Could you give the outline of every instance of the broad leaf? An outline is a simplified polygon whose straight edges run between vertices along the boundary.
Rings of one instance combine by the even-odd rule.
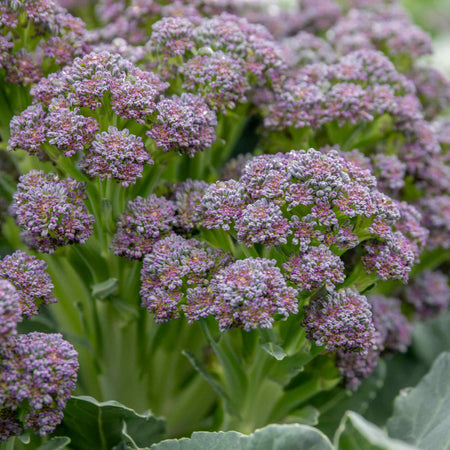
[[[348,411],[345,415],[337,432],[335,438],[335,446],[337,450],[419,450],[401,441],[390,438],[379,428],[366,420],[355,412]]]
[[[389,435],[415,445],[424,450],[443,450],[450,449],[450,359],[450,353],[443,353],[435,362],[430,371],[419,383],[416,387],[398,396],[394,404],[394,413],[387,423]]]
[[[123,442],[127,444],[131,439],[138,447],[147,447],[163,438],[165,427],[164,420],[153,416],[150,412],[143,414],[138,414],[133,410],[115,401],[111,401],[100,403],[90,397],[71,397],[64,411],[64,418],[62,424],[57,428],[56,435],[69,436],[71,440],[70,449],[77,450],[93,449],[100,450],[109,450]]]
[[[181,352],[186,356],[193,367],[203,378],[211,387],[219,397],[221,397],[224,403],[224,409],[230,414],[234,415],[238,415],[237,409],[218,381],[214,378],[212,374],[208,372],[206,368],[200,363],[193,353],[185,350],[186,351]]]
[[[279,361],[283,360],[286,356],[286,353],[282,347],[272,342],[269,342],[261,344],[261,348],[266,352],[277,360]]]
[[[40,446],[39,446],[37,450],[61,450],[67,448],[71,441],[70,438],[66,437],[54,437],[44,444]]]
[[[228,432],[200,432],[194,433],[190,439],[168,440],[152,446],[150,450],[261,450],[332,450],[333,448],[329,440],[319,431],[311,427],[303,425],[270,425],[262,429],[256,431],[252,434],[248,436],[232,431]]]
[[[118,280],[115,278],[109,278],[108,280],[98,283],[92,286],[92,297],[100,299],[104,299],[112,294],[117,291],[118,285]]]
[[[319,410],[320,416],[318,428],[326,434],[329,438],[333,437],[346,411],[350,410],[362,414],[366,411],[370,403],[375,397],[383,385],[386,373],[386,368],[384,361],[380,360],[373,373],[367,379],[363,380],[358,390],[353,393],[342,388],[338,387],[329,392],[325,392],[312,401],[313,405]]]
[[[447,312],[434,319],[424,322],[418,322],[414,327],[412,338],[413,347],[415,355],[422,361],[430,367],[436,358],[444,351],[450,351],[450,312]]]

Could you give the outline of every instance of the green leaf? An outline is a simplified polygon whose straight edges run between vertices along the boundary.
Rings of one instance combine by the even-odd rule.
[[[436,358],[444,351],[450,351],[450,312],[447,312],[434,319],[424,322],[418,322],[414,327],[412,338],[413,346],[415,354],[417,357],[430,367]]]
[[[224,407],[227,412],[232,415],[238,415],[236,407],[231,400],[224,390],[221,385],[206,369],[195,356],[194,354],[185,350],[181,352],[186,356],[193,367],[204,379],[211,387],[216,393],[220,397],[221,397],[224,403]]]
[[[40,446],[39,446],[37,450],[60,450],[66,448],[68,444],[70,444],[71,441],[69,437],[54,437],[44,444]]]
[[[389,420],[387,424],[389,435],[415,445],[424,450],[441,450],[450,449],[450,381],[449,377],[450,371],[450,353],[443,353],[435,362],[430,371],[419,383],[416,387],[406,392],[401,393],[395,400],[393,416]]]
[[[64,411],[64,418],[62,423],[57,429],[55,434],[70,437],[71,441],[70,447],[74,450],[94,449],[99,450],[110,450],[121,442],[128,443],[130,436],[138,447],[148,446],[162,439],[165,428],[165,420],[155,417],[149,412],[142,414],[138,414],[133,410],[115,401],[109,401],[101,403],[90,397],[71,397]]]
[[[269,375],[271,378],[283,385],[287,384],[297,375],[303,370],[304,366],[314,358],[314,355],[310,352],[300,351],[293,355],[287,356],[279,363],[274,365]]]
[[[286,353],[282,347],[272,342],[266,342],[268,343],[261,344],[261,348],[270,355],[276,359],[280,361],[284,359],[286,357]]]
[[[286,423],[297,423],[314,426],[318,424],[319,420],[320,413],[318,409],[310,405],[308,405],[295,411],[285,418],[284,421]]]
[[[355,412],[349,411],[345,415],[335,435],[335,446],[337,450],[413,450],[417,449],[403,442],[390,438],[379,428],[366,420]]]
[[[114,293],[117,290],[118,286],[118,280],[115,278],[111,278],[103,282],[99,283],[98,283],[92,286],[92,295],[94,298],[103,299]]]
[[[367,410],[371,401],[376,397],[377,393],[382,387],[385,379],[386,371],[386,366],[384,361],[380,360],[373,373],[367,379],[363,380],[358,390],[353,393],[340,387],[335,388],[330,392],[323,393],[316,399],[311,402],[319,409],[320,413],[319,429],[331,438],[335,433],[346,411],[351,410],[356,412],[362,414]]]
[[[333,450],[331,443],[321,432],[311,427],[304,425],[270,425],[262,429],[256,431],[252,434],[248,436],[232,431],[226,432],[195,432],[189,439],[167,440],[152,446],[150,450],[261,450]]]

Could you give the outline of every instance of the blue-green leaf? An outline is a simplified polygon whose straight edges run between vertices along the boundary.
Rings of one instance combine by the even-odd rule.
[[[66,437],[54,437],[44,444],[40,446],[39,446],[37,450],[58,450],[65,449],[70,442],[70,438]]]
[[[149,412],[142,414],[138,414],[133,410],[115,401],[109,401],[101,403],[90,397],[71,397],[64,411],[64,418],[62,424],[56,429],[56,435],[67,436],[71,439],[70,449],[77,450],[95,449],[100,450],[109,450],[123,442],[128,444],[130,436],[137,447],[147,447],[163,438],[165,427],[165,420],[155,417]]]
[[[261,348],[270,355],[276,359],[280,361],[284,359],[286,357],[286,353],[282,347],[272,342],[267,342],[262,344],[261,343]]]
[[[92,286],[92,295],[94,298],[103,299],[114,293],[117,290],[118,286],[118,280],[115,278],[111,278],[103,282],[99,283],[98,283]]]
[[[335,436],[335,446],[337,450],[419,450],[401,441],[390,438],[379,428],[366,420],[355,412],[348,411],[344,416]]]
[[[443,353],[435,362],[430,371],[419,383],[416,387],[400,394],[396,399],[394,405],[394,412],[387,425],[389,435],[415,445],[424,450],[443,450],[450,449],[450,353]]]
[[[167,440],[152,446],[150,450],[261,450],[334,450],[328,438],[319,431],[309,426],[297,425],[271,425],[259,430],[248,436],[233,431],[225,432],[201,432],[193,433],[192,437],[176,440]]]

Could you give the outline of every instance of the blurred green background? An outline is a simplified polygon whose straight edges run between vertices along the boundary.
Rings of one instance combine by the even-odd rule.
[[[435,53],[432,59],[432,64],[436,67],[444,71],[450,75],[450,0],[402,0],[403,5],[410,11],[415,22],[430,33],[434,39],[434,45]]]

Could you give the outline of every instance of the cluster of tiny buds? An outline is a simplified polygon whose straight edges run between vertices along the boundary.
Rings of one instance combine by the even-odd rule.
[[[358,352],[365,356],[371,346],[373,346],[376,333],[372,316],[372,309],[366,298],[354,290],[348,288],[337,291],[331,291],[325,296],[320,296],[312,300],[310,305],[305,307],[305,318],[303,322],[308,338],[320,346],[331,352],[344,351]]]
[[[20,177],[16,192],[13,196],[13,201],[10,208],[10,213],[15,219],[16,224],[23,229],[23,238],[27,244],[41,252],[52,253],[58,247],[75,243],[84,244],[93,231],[94,216],[88,213],[84,201],[86,197],[84,184],[72,178],[61,179],[54,173],[47,174],[42,171],[33,170]]]
[[[153,162],[138,131],[136,136],[124,127],[128,121],[133,121],[142,126],[142,136],[145,131],[144,125],[151,129],[146,133],[162,151],[175,151],[193,156],[196,152],[206,150],[215,140],[216,115],[201,96],[185,93],[180,96],[164,97],[163,92],[169,86],[154,73],[142,70],[118,54],[103,51],[90,53],[82,58],[78,58],[59,72],[41,80],[31,91],[34,103],[11,120],[11,137],[8,150],[22,149],[42,159],[48,159],[48,146],[54,146],[68,158],[80,152],[84,154],[80,164],[80,169],[88,175],[102,179],[111,178],[125,186],[135,183],[141,177],[144,166]]]
[[[52,0],[41,1],[37,0],[20,1],[8,0],[1,3],[0,10],[0,69],[5,72],[5,80],[11,83],[22,85],[30,85],[39,81],[52,66],[61,67],[72,62],[75,57],[83,56],[90,50],[85,40],[86,35],[83,22],[78,18],[74,17]],[[23,21],[30,30],[33,38],[23,39],[22,33]]]
[[[37,314],[40,305],[52,303],[57,301],[53,293],[54,286],[49,275],[46,271],[47,265],[44,261],[39,259],[20,250],[14,253],[6,256],[0,260],[0,280],[8,281],[16,290],[16,294],[21,315],[28,318]]]
[[[307,286],[316,276],[319,285],[323,276],[313,272],[323,270],[330,278],[330,284],[339,283],[342,277],[342,269],[333,252],[338,254],[357,245],[360,239],[366,252],[363,262],[368,272],[375,272],[383,279],[399,279],[406,280],[411,268],[425,244],[427,232],[420,224],[420,216],[415,209],[403,203],[396,202],[376,189],[376,180],[366,168],[352,162],[334,149],[324,152],[309,149],[282,154],[255,157],[247,162],[238,180],[230,180],[210,185],[205,191],[202,199],[203,215],[200,226],[209,229],[221,229],[233,233],[238,242],[250,247],[260,243],[266,246],[296,245],[303,254],[311,247],[312,251],[290,261],[285,268],[298,282],[301,278]],[[301,271],[305,270],[303,258],[310,258],[314,265],[309,274],[297,272],[294,266],[301,266]],[[357,225],[351,225],[358,218]]]
[[[0,427],[0,442],[5,442],[13,435],[20,435],[25,430],[29,429],[42,436],[52,432],[62,419],[62,412],[76,384],[78,368],[77,353],[71,344],[64,340],[60,334],[48,334],[34,332],[12,336],[4,345],[0,346],[0,402],[2,406],[0,413],[2,420]]]
[[[283,60],[281,49],[275,42],[269,32],[261,25],[249,23],[246,19],[227,13],[223,13],[209,18],[197,19],[193,17],[164,17],[153,25],[151,38],[146,45],[149,52],[159,61],[157,68],[168,80],[181,75],[183,82],[183,90],[201,95],[212,109],[224,112],[228,109],[232,109],[238,104],[245,103],[259,87],[264,86],[270,89],[278,89],[285,76],[286,65]]]

